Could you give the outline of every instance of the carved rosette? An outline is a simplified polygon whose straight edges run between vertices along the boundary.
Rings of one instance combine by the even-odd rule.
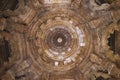
[[[102,43],[103,49],[105,53],[105,56],[111,60],[111,61],[115,62],[117,62],[115,61],[119,59],[119,55],[118,54],[114,54],[116,53],[112,50],[111,50],[109,45],[107,44],[109,43],[108,38],[110,38],[110,36],[112,33],[113,35],[115,31],[119,31],[120,30],[120,26],[116,23],[113,23],[111,24],[103,30],[102,39]]]

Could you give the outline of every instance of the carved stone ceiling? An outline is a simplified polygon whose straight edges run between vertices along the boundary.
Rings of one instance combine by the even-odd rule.
[[[0,16],[0,50],[4,50],[6,47],[7,52],[1,53],[0,61],[0,68],[1,80],[120,80],[120,22],[120,0],[18,0],[18,2],[15,2],[14,7],[9,7],[14,4],[7,4],[1,7]]]

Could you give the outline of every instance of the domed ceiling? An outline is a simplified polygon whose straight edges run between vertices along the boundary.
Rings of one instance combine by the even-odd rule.
[[[3,80],[120,80],[120,22],[120,0],[2,0],[0,3],[0,43],[0,79]]]

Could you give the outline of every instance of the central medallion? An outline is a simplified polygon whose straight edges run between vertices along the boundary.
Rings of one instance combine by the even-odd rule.
[[[62,43],[63,40],[60,36],[57,40],[58,43]]]
[[[53,28],[52,30],[52,27],[46,37],[46,43],[48,44],[49,48],[57,52],[62,52],[66,50],[67,50],[71,43],[71,38],[72,40],[70,32],[66,30],[63,28]]]
[[[71,46],[73,42],[72,41],[72,36],[74,36],[70,31],[70,29],[65,26],[55,26],[57,27],[53,27],[49,28],[47,32],[48,32],[45,37],[45,40],[44,40],[46,44],[46,45],[49,49],[44,52],[47,52],[48,57],[49,57],[54,60],[63,61],[63,59],[64,59],[69,56],[70,56],[71,53],[70,52]]]

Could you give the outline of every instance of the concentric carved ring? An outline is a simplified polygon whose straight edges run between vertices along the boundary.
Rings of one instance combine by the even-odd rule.
[[[69,15],[68,17],[68,14],[63,16],[63,14],[59,14],[57,17],[58,14],[55,14],[48,17],[43,17],[44,19],[40,25],[38,20],[38,22],[37,22],[31,31],[32,34],[35,34],[30,36],[34,36],[37,38],[32,42],[31,43],[31,48],[34,49],[33,56],[36,54],[38,54],[41,56],[38,56],[37,61],[40,65],[40,67],[46,69],[44,70],[52,71],[50,70],[57,71],[64,71],[69,70],[73,68],[77,65],[83,64],[85,60],[88,59],[89,53],[90,55],[91,45],[91,35],[86,25],[87,24],[79,23],[81,22],[77,21],[81,19],[78,17],[72,17]],[[37,51],[36,51],[36,47],[38,48]],[[35,29],[34,31],[32,30]],[[88,37],[86,36],[89,35]],[[36,53],[34,52],[38,52]]]

